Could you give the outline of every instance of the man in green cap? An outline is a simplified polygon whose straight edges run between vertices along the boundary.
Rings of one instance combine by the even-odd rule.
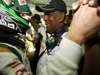
[[[65,18],[67,11],[67,7],[64,1],[62,0],[49,0],[47,4],[40,5],[36,5],[36,10],[41,11],[39,12],[44,12],[44,16],[43,18],[45,22],[47,30],[46,28],[46,39],[42,39],[45,40],[46,44],[46,47],[42,48],[42,45],[40,49],[40,55],[38,56],[41,56],[39,61],[37,65],[37,74],[40,75],[41,75],[42,71],[44,70],[41,70],[45,68],[42,66],[47,64],[45,63],[48,63],[47,58],[48,60],[47,56],[52,56],[56,53],[57,49],[56,49],[59,45],[62,39],[63,34],[68,31],[68,27],[67,26],[64,22],[65,22]]]
[[[5,75],[32,75],[31,69],[29,63],[28,59],[26,55],[25,44],[23,40],[21,38],[19,34],[20,33],[24,35],[25,35],[26,31],[29,27],[28,25],[28,21],[24,19],[20,16],[19,16],[15,13],[18,13],[12,9],[10,5],[13,5],[9,3],[13,3],[11,2],[15,0],[0,0],[0,74]]]
[[[100,18],[97,13],[97,9],[96,7],[92,7],[87,3],[82,5],[81,3],[77,6],[81,6],[76,8],[79,9],[76,12],[73,17],[73,19],[70,26],[70,28],[67,33],[66,30],[66,25],[64,28],[64,16],[66,11],[65,10],[66,7],[64,2],[61,0],[50,0],[50,2],[48,4],[44,5],[36,6],[37,10],[44,12],[44,20],[46,24],[47,28],[47,36],[46,43],[47,48],[44,50],[40,50],[40,54],[38,63],[37,64],[36,74],[39,75],[78,75],[78,73],[79,63],[81,58],[84,54],[84,51],[82,47],[82,44],[84,44],[89,36],[97,30],[100,25]],[[92,18],[94,18],[93,22],[92,19]],[[57,36],[57,35],[59,35],[61,36]],[[54,38],[56,36],[58,37]],[[85,1],[87,0],[83,0]],[[85,14],[85,18],[84,16]]]
[[[62,38],[60,37],[64,34],[63,33],[67,31],[68,29],[67,25],[63,22],[65,22],[65,16],[67,12],[66,3],[65,5],[64,1],[60,0],[50,0],[47,4],[41,5],[37,5],[36,8],[38,11],[43,12],[44,12],[44,17],[43,18],[45,22],[47,30],[46,28],[46,32],[47,36],[46,41],[46,45],[48,50],[48,54],[51,54],[52,53],[52,49],[56,46],[60,44],[59,43]]]

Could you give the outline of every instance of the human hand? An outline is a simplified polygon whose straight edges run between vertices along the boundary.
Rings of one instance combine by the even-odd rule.
[[[85,5],[88,4],[88,6],[93,7],[97,7],[95,6],[100,5],[100,1],[98,0],[78,0],[72,4],[72,9],[76,11],[81,5]]]
[[[78,0],[72,3],[72,8],[73,10],[77,10],[80,6],[80,5],[84,3],[85,4],[87,4],[88,0]]]
[[[81,44],[86,41],[86,37],[87,38],[100,28],[100,16],[97,15],[100,15],[100,13],[97,13],[98,11],[96,7],[89,7],[88,4],[86,5],[81,5],[80,7],[75,14],[74,13],[73,19],[71,23],[70,30],[69,28],[68,35],[67,34],[68,38],[75,42],[79,44]]]

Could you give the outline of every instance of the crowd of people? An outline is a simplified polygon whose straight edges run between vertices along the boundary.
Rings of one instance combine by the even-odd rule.
[[[72,5],[72,10],[70,10],[70,22],[66,23],[68,19],[67,17],[66,19],[67,10],[67,6],[63,0],[51,0],[46,4],[40,5],[36,5],[35,9],[40,12],[44,12],[44,15],[41,19],[40,15],[36,14],[36,13],[33,15],[30,10],[25,0],[25,4],[21,4],[21,7],[16,7],[16,11],[12,8],[15,4],[15,0],[0,0],[0,75],[99,75],[100,73],[99,68],[100,57],[99,59],[100,39],[100,34],[99,30],[100,26],[100,1],[98,0],[79,0],[75,1]]]

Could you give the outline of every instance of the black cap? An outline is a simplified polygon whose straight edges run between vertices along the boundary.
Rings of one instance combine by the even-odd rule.
[[[65,7],[67,7],[64,1],[62,0],[51,0],[47,3],[49,4],[37,5],[36,6],[36,10],[42,12],[56,11],[55,10],[61,11],[66,13],[67,12],[67,8]]]

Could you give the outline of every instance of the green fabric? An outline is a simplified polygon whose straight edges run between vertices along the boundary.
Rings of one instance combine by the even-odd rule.
[[[1,6],[0,10],[1,9],[5,11],[11,15],[12,16],[16,18],[18,22],[22,23],[21,24],[21,27],[25,28],[30,27],[28,25],[28,21],[18,15],[11,7],[7,5],[3,2],[0,0],[0,8]],[[3,3],[3,4],[2,5],[2,3]]]
[[[16,11],[20,13],[22,13],[22,12],[27,14],[31,14],[31,11],[28,5],[24,5],[16,7]]]

